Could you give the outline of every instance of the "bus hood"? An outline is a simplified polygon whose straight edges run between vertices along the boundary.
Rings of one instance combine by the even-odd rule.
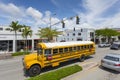
[[[32,60],[36,60],[37,58],[37,53],[31,53],[33,54],[25,55],[24,58],[24,62],[31,61]]]

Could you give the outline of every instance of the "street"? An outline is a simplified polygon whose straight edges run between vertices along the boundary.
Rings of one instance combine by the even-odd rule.
[[[22,62],[22,56],[18,57],[16,57],[12,59],[0,60],[0,80],[22,80],[26,79],[24,76]]]
[[[24,56],[18,56],[20,57],[16,57],[12,59],[0,60],[0,80],[23,80],[29,78],[24,76],[22,61],[22,57]],[[99,66],[97,66],[87,71],[85,71],[81,73],[79,73],[79,77],[76,77],[76,79],[74,79],[75,80],[90,80],[88,79],[93,80],[120,80],[120,74],[114,71],[107,69],[103,69]],[[108,48],[100,48],[96,47],[96,54],[91,56],[91,57],[87,59],[83,62],[75,62],[80,65],[85,63],[92,62],[98,62],[96,63],[100,64],[100,61],[102,57],[104,57],[105,54],[110,53],[119,53],[120,51],[118,50],[111,50]],[[71,79],[69,80],[73,80],[73,79],[71,77]],[[110,78],[112,79],[109,79]]]

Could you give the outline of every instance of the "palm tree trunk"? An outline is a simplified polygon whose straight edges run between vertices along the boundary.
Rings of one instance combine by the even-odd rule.
[[[27,45],[27,36],[26,39],[26,52],[28,52]]]

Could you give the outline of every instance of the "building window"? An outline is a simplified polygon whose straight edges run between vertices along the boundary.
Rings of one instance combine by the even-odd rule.
[[[83,32],[83,29],[81,29],[81,32]]]
[[[90,32],[90,37],[94,37],[94,32]]]
[[[21,28],[19,31],[20,32],[22,32]]]
[[[78,33],[78,36],[82,35],[80,34],[82,33]]]
[[[4,30],[2,29],[4,28],[0,28],[0,31]]]
[[[69,36],[69,34],[66,35]]]
[[[73,33],[73,36],[75,36],[75,33]]]
[[[82,41],[82,39],[80,38],[78,38],[77,41]]]
[[[67,40],[69,41],[69,37]]]

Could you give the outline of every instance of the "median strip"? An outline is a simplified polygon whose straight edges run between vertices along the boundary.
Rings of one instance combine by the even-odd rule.
[[[28,80],[59,80],[74,73],[78,72],[82,70],[82,67],[77,65],[73,65],[73,66],[66,67],[64,68],[58,69],[54,71],[48,72],[44,74],[39,75],[34,77],[29,78]]]

